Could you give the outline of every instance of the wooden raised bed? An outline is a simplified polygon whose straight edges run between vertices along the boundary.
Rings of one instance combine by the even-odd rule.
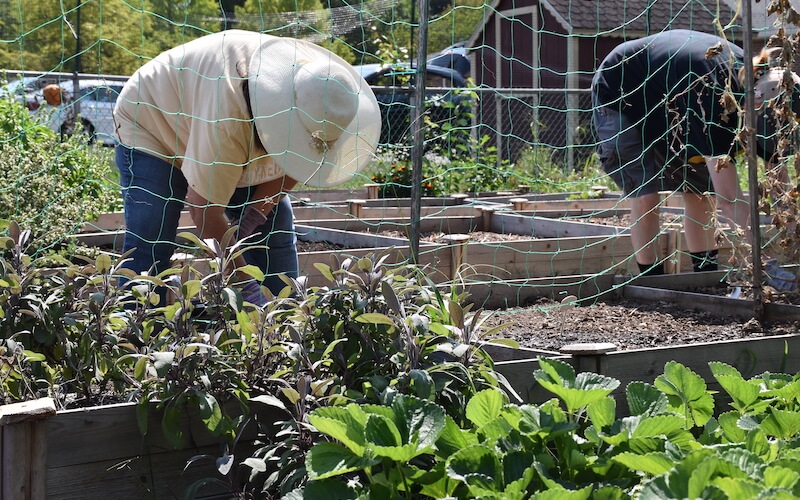
[[[161,431],[161,414],[153,408],[149,415],[148,434],[143,437],[138,427],[135,404],[129,403],[70,410],[56,412],[52,399],[0,406],[0,440],[2,467],[1,500],[7,500],[79,498],[85,500],[116,498],[182,498],[187,488],[196,481],[209,478],[224,479],[217,471],[213,460],[200,460],[187,467],[189,459],[197,455],[222,456],[224,448],[219,439],[209,434],[198,418],[185,416],[182,427],[184,439],[179,449],[173,449]],[[252,452],[255,427],[253,423],[233,451],[240,454]],[[201,489],[202,498],[230,498],[221,487],[212,485]],[[266,418],[277,420],[280,416],[265,414]]]

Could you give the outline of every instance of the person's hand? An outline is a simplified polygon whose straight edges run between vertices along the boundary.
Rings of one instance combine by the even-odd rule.
[[[259,283],[255,279],[250,279],[241,284],[240,290],[243,300],[259,307],[263,307],[267,304],[267,300],[262,291]]]
[[[765,282],[779,292],[791,292],[797,290],[797,278],[795,274],[791,272],[781,268],[776,259],[770,259],[765,262],[764,268],[765,278]]]

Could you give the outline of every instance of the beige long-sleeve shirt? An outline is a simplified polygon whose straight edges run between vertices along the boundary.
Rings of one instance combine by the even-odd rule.
[[[226,206],[236,187],[253,186],[284,176],[282,169],[271,160],[257,139],[245,96],[246,73],[253,55],[262,43],[272,36],[238,30],[230,30],[205,36],[167,51],[145,64],[131,76],[120,95],[114,111],[118,138],[121,144],[162,158],[181,170],[192,189],[212,203]]]

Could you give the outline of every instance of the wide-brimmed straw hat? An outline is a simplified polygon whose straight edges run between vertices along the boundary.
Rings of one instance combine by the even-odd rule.
[[[249,90],[256,130],[263,145],[271,157],[284,171],[285,175],[313,187],[328,187],[347,181],[372,159],[379,140],[381,119],[378,103],[371,89],[357,71],[339,56],[310,42],[289,38],[276,37],[262,44],[251,61],[248,76],[250,80]]]

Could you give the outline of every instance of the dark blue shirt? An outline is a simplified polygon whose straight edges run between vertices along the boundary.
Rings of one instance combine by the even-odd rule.
[[[605,58],[594,77],[592,86],[596,104],[616,109],[640,127],[645,145],[661,140],[667,141],[671,150],[685,160],[697,155],[714,156],[732,154],[736,140],[738,117],[734,106],[727,111],[721,101],[725,94],[736,101],[742,101],[744,91],[737,76],[742,65],[744,55],[741,48],[717,36],[689,30],[672,30],[643,38],[622,43]]]

